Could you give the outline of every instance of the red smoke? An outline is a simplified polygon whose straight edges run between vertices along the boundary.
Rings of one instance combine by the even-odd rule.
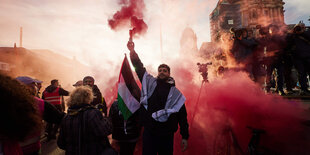
[[[143,0],[121,0],[119,3],[122,7],[120,11],[118,11],[113,15],[113,19],[109,19],[108,22],[111,29],[116,30],[129,27],[132,29],[129,31],[130,37],[131,38],[140,35],[144,34],[147,30],[148,26],[147,25],[143,20],[143,10],[145,9],[145,5]]]
[[[176,81],[176,85],[186,97],[186,105],[188,117],[190,137],[188,141],[188,148],[185,152],[181,152],[181,138],[179,131],[175,134],[174,149],[174,154],[178,155],[187,154],[185,155],[204,154],[224,154],[226,144],[229,143],[229,137],[225,137],[223,133],[227,128],[231,128],[243,153],[246,153],[248,144],[252,135],[247,126],[265,130],[266,134],[261,135],[260,144],[273,151],[273,154],[309,154],[310,138],[309,127],[303,125],[302,122],[307,119],[304,115],[306,112],[302,104],[296,101],[291,101],[276,95],[265,94],[258,85],[255,84],[245,73],[239,72],[235,72],[227,73],[223,78],[219,78],[203,85],[199,99],[198,97],[201,84],[195,84],[193,79],[196,71],[194,67],[187,62],[178,59],[178,62],[183,62],[176,65],[171,65],[172,70],[172,75]],[[135,154],[141,154],[142,149],[141,136],[136,148]],[[231,154],[238,154],[239,150],[231,144]],[[112,89],[109,95],[116,94],[117,89]]]
[[[225,154],[225,149],[219,150],[217,146],[223,146],[229,138],[223,136],[224,129],[231,128],[243,152],[245,153],[249,142],[252,135],[250,130],[246,127],[249,126],[265,130],[266,134],[261,135],[260,143],[265,147],[279,154],[310,154],[307,149],[310,145],[309,139],[309,135],[306,131],[307,127],[301,124],[305,120],[302,115],[306,111],[301,107],[301,103],[286,100],[279,96],[271,95],[267,95],[244,73],[229,73],[223,78],[214,80],[210,83],[205,83],[202,88],[201,94],[198,102],[197,102],[200,85],[199,86],[192,83],[193,75],[193,70],[179,65],[174,69],[176,82],[176,86],[180,88],[183,93],[187,98],[186,106],[188,113],[188,119],[190,126],[190,131],[189,146],[187,151],[181,153],[181,137],[178,131],[175,135],[175,145],[174,150],[175,154]],[[241,153],[234,147],[230,148],[231,154]]]

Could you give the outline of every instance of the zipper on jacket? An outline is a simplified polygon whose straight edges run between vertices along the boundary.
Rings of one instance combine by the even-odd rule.
[[[127,136],[127,133],[128,135],[126,127],[127,121],[128,120],[124,120],[124,132]]]

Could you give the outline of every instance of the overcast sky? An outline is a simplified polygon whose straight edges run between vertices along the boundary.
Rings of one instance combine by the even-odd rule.
[[[111,30],[107,24],[107,20],[120,8],[116,0],[0,0],[0,46],[13,46],[14,42],[19,43],[19,27],[23,26],[23,47],[30,49],[49,49],[70,57],[74,56],[85,63],[94,66],[100,65],[104,62],[112,65],[121,61],[125,52],[127,52],[126,45],[128,38],[128,30],[124,30],[116,32]],[[145,12],[145,20],[149,27],[148,32],[140,38],[135,40],[137,50],[140,54],[147,64],[157,64],[161,63],[160,48],[160,28],[162,32],[164,57],[173,57],[178,55],[180,38],[183,30],[188,26],[194,29],[198,39],[198,49],[203,41],[210,41],[209,19],[209,15],[214,8],[217,2],[216,0],[145,0],[146,7]],[[307,25],[310,25],[308,19],[310,15],[310,0],[285,0],[285,20],[287,24],[296,23],[300,20],[304,20]]]

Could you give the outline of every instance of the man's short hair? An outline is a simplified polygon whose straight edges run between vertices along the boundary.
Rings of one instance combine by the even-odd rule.
[[[57,79],[53,79],[52,81],[51,79],[51,85],[53,85],[59,81]]]
[[[161,68],[167,68],[167,69],[170,74],[170,67],[166,64],[162,64],[160,65],[159,65],[158,69]]]
[[[235,37],[238,38],[241,36],[242,36],[243,30],[241,29],[237,30],[235,32]]]
[[[93,77],[91,76],[87,76],[83,78],[83,82],[84,82],[88,79],[91,79],[93,83],[95,81]]]

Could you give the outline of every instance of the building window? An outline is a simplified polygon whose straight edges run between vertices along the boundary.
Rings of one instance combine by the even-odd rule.
[[[9,65],[10,64],[5,63],[1,63],[0,61],[0,70],[9,71],[10,70]]]
[[[228,24],[231,25],[233,25],[234,24],[232,19],[230,20],[228,20]]]
[[[255,10],[253,10],[252,12],[252,16],[255,20],[257,18],[257,14]]]

